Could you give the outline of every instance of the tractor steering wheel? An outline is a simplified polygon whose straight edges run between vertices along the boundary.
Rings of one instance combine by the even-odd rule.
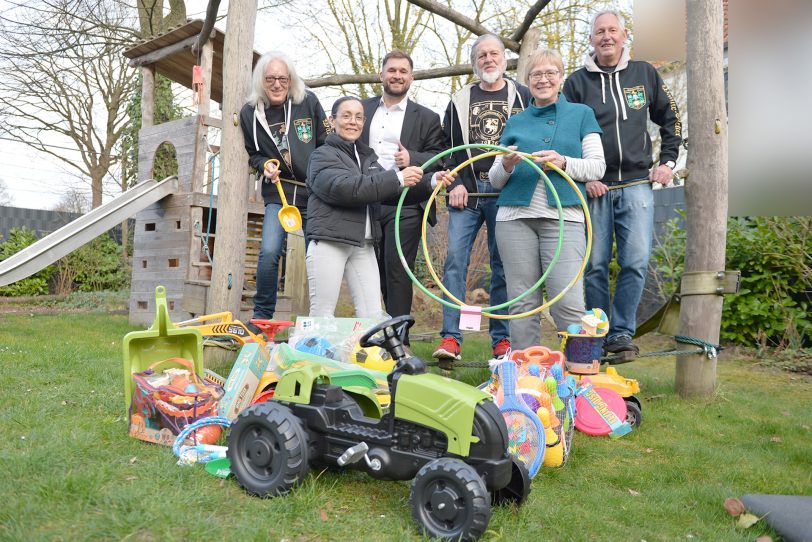
[[[361,336],[359,340],[360,346],[365,348],[376,346],[382,348],[392,354],[392,350],[398,346],[402,345],[406,331],[414,325],[415,319],[410,315],[402,315],[380,323],[374,326]],[[377,334],[383,331],[383,337],[372,338]]]

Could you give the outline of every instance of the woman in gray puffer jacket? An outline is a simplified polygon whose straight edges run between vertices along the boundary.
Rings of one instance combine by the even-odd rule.
[[[334,131],[327,138],[324,144],[311,154],[307,176],[307,184],[309,189],[307,233],[311,241],[307,249],[306,260],[310,300],[310,316],[333,316],[339,295],[342,279],[346,279],[352,295],[356,316],[364,318],[382,318],[384,314],[381,299],[379,270],[375,254],[375,246],[381,234],[378,218],[380,202],[396,204],[403,187],[414,187],[407,196],[407,204],[427,199],[431,191],[431,175],[424,176],[420,167],[410,166],[400,171],[384,170],[377,162],[377,157],[372,149],[358,140],[364,125],[363,103],[356,97],[341,97],[332,106],[330,121]]]

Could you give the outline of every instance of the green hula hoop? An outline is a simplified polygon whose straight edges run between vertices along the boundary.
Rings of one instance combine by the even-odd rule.
[[[506,315],[489,312],[508,307],[522,299],[540,287],[558,260],[563,242],[563,212],[557,191],[543,170],[525,153],[521,153],[523,160],[536,170],[555,199],[559,217],[559,236],[554,256],[542,277],[529,289],[517,297],[502,304],[483,308],[481,313],[495,319],[512,319],[524,317],[540,312],[562,297],[577,281],[583,272],[591,250],[592,233],[587,203],[574,182],[567,174],[552,164],[547,164],[553,169],[560,173],[575,190],[581,200],[587,226],[587,244],[584,261],[579,272],[567,286],[555,297],[539,307],[521,314]],[[429,297],[448,307],[459,310],[465,305],[448,291],[436,275],[431,263],[426,241],[425,228],[431,203],[443,187],[438,185],[430,197],[424,213],[422,228],[422,244],[424,256],[431,273],[442,290],[454,303],[441,298],[432,293],[414,276],[403,255],[400,238],[399,225],[402,206],[409,187],[405,189],[398,202],[395,219],[395,235],[396,247],[400,260],[412,282]],[[470,144],[457,146],[442,152],[423,164],[422,169],[427,169],[438,160],[451,153],[470,148],[489,149],[494,152],[485,153],[469,159],[455,168],[454,173],[476,160],[497,155],[515,152],[503,146],[480,144]]]

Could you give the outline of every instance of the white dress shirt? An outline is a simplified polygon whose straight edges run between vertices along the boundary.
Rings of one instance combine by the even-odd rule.
[[[378,161],[384,169],[397,169],[394,156],[399,150],[400,137],[405,116],[408,99],[405,95],[401,101],[389,107],[385,105],[382,96],[378,106],[370,122],[369,144],[378,156]]]

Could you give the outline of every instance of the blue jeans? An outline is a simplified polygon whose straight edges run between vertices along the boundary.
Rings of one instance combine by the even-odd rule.
[[[483,224],[487,224],[488,244],[491,270],[490,287],[490,306],[498,305],[507,301],[505,277],[502,263],[497,247],[495,234],[496,224],[495,218],[497,213],[496,197],[480,198],[476,209],[468,208],[461,210],[449,207],[448,238],[448,251],[444,269],[443,283],[450,293],[460,300],[465,302],[467,276],[471,251],[478,232]],[[443,305],[443,324],[441,332],[442,337],[454,337],[458,342],[462,342],[462,335],[459,327],[460,311]],[[507,321],[489,318],[489,329],[492,345],[509,336]],[[481,193],[497,192],[490,183],[478,181],[477,191]],[[506,308],[495,312],[502,314],[507,314]]]
[[[270,203],[265,206],[265,212],[262,230],[262,237],[256,272],[256,293],[254,297],[254,309],[253,318],[264,319],[271,319],[274,313],[277,299],[279,263],[286,234],[278,218],[278,213],[283,205],[275,203]],[[303,231],[305,231],[307,216],[306,208],[299,208],[303,222]]]
[[[588,199],[594,235],[591,255],[585,277],[586,309],[601,308],[609,315],[610,328],[607,338],[608,343],[622,335],[633,337],[636,330],[636,314],[645,283],[652,243],[654,210],[652,189],[650,185],[640,185],[611,191],[601,197]],[[616,284],[614,299],[610,302],[609,279],[609,267],[612,257],[613,236],[617,246],[617,261],[620,268]]]

